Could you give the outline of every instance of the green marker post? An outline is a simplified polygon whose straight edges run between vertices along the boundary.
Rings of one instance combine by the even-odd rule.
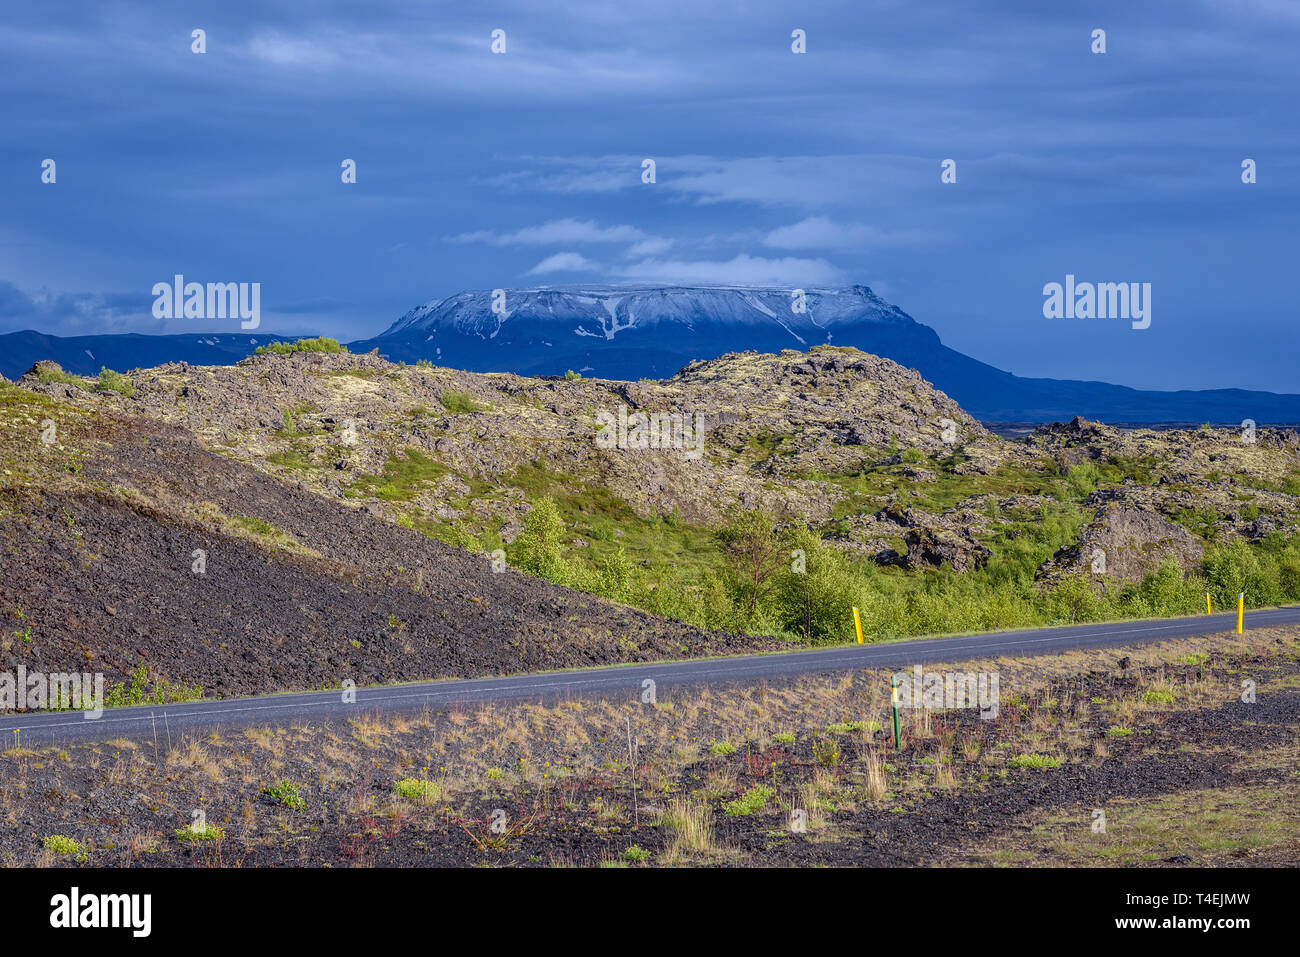
[[[891,676],[894,741],[896,750],[901,750],[901,737],[899,703],[899,697],[897,675]]]

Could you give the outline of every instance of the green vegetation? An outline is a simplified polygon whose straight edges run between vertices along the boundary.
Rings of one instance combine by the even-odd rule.
[[[966,458],[961,449],[919,463],[936,477],[920,484],[899,474],[898,465],[867,465],[851,475],[801,475],[829,482],[845,492],[828,526],[815,531],[796,523],[778,528],[774,517],[755,510],[731,509],[719,529],[686,522],[676,513],[646,516],[611,491],[599,473],[561,472],[540,456],[493,483],[473,474],[460,474],[414,447],[394,452],[378,474],[361,476],[348,495],[369,494],[388,502],[412,504],[397,520],[453,546],[489,553],[500,547],[513,567],[560,584],[692,624],[737,633],[772,635],[803,644],[844,644],[855,640],[851,608],[859,607],[867,640],[1201,613],[1209,591],[1217,608],[1230,608],[1244,590],[1249,608],[1300,600],[1300,544],[1276,535],[1258,543],[1206,541],[1205,562],[1187,572],[1171,559],[1136,584],[1099,587],[1094,575],[1075,573],[1050,584],[1034,580],[1036,571],[1063,546],[1073,545],[1096,510],[1081,503],[1096,489],[1149,478],[1160,463],[1139,457],[1084,463],[1063,472],[1047,457],[1032,465],[1004,465],[988,474],[964,474],[956,469]],[[877,510],[883,498],[935,513],[976,496],[1041,496],[976,535],[993,554],[984,567],[959,573],[949,567],[914,570],[875,564],[869,557],[836,546],[831,540],[850,534],[847,516]],[[445,505],[466,517],[442,521],[414,505],[419,492],[450,489]],[[507,544],[500,533],[522,492],[529,504],[521,534]],[[308,467],[309,462],[288,453],[276,462],[290,468]],[[482,519],[481,503],[500,503],[500,516]],[[998,505],[992,500],[981,506],[993,516]],[[881,462],[905,453],[895,446]],[[1206,528],[1219,520],[1217,514],[1202,519]],[[447,398],[453,407],[467,408],[459,399]],[[900,536],[892,547],[906,551]]]
[[[752,815],[763,808],[774,793],[771,788],[759,785],[749,788],[740,798],[723,803],[723,809],[726,815],[731,817]]]
[[[88,848],[76,840],[66,836],[57,834],[47,836],[42,839],[43,848],[55,854],[64,855],[72,855],[79,862],[83,862],[89,858]]]
[[[123,682],[109,686],[105,693],[104,707],[112,708],[149,704],[183,703],[200,699],[203,693],[200,685],[188,685],[183,682],[173,682],[161,677],[156,679],[150,691],[146,665],[142,662],[132,671],[129,683]]]
[[[270,463],[293,470],[304,471],[314,467],[307,455],[301,451],[290,449],[268,455],[266,460]]]
[[[241,515],[233,517],[236,524],[247,531],[260,535],[267,536],[272,536],[276,534],[278,530],[271,524],[255,517]]]
[[[438,783],[427,780],[414,778],[404,778],[395,782],[393,789],[398,796],[421,803],[427,803],[439,800],[442,793],[442,788]]]
[[[60,369],[53,369],[46,367],[40,370],[37,375],[38,381],[43,384],[56,383],[68,384],[84,390],[91,389],[91,380],[85,377],[67,373]]]
[[[285,779],[277,783],[263,788],[261,793],[296,811],[300,811],[305,808],[306,802],[300,795],[299,786]]]
[[[106,367],[102,367],[93,390],[101,392],[113,392],[128,397],[132,396],[135,390],[131,379]]]
[[[1237,593],[1246,592],[1248,608],[1300,600],[1300,542],[1275,535],[1256,545],[1239,540],[1208,546],[1201,567],[1188,572],[1170,557],[1139,583],[1100,588],[1089,573],[1069,574],[1050,586],[1035,580],[1035,571],[1061,547],[1074,543],[1092,511],[1069,500],[1093,485],[1093,471],[1086,469],[1075,478],[1072,491],[1042,504],[1037,513],[990,533],[982,542],[994,553],[985,567],[960,573],[947,566],[917,571],[882,566],[829,544],[815,532],[798,526],[777,533],[770,517],[751,511],[732,510],[721,528],[709,531],[666,517],[647,521],[629,513],[617,499],[593,503],[546,485],[547,494],[534,499],[522,533],[507,549],[509,563],[530,574],[701,626],[748,633],[777,635],[806,644],[844,644],[855,640],[851,609],[858,606],[868,640],[1134,618],[1169,617],[1201,613],[1207,591],[1217,607],[1235,607]],[[483,548],[498,547],[486,537],[477,540],[460,530],[461,541]],[[580,530],[589,547],[578,549],[569,542]],[[611,536],[611,528],[627,529],[622,537]]]
[[[441,403],[446,410],[454,414],[462,414],[483,411],[484,407],[475,400],[473,396],[466,392],[448,389],[443,391],[440,399]]]
[[[1017,768],[1051,769],[1060,767],[1060,759],[1054,756],[1038,754],[1023,754],[1012,758],[1007,763],[1008,767]]]
[[[365,475],[358,478],[356,486],[370,489],[372,494],[384,501],[409,501],[424,484],[434,482],[450,473],[450,469],[414,448],[408,448],[389,458],[382,473],[375,475]]]
[[[217,840],[224,836],[224,828],[211,824],[200,818],[196,818],[190,825],[175,830],[176,837],[183,842],[190,843],[195,843],[204,841]]]
[[[646,860],[651,856],[649,851],[644,849],[634,843],[626,849],[623,856],[626,861],[631,862],[642,862]]]
[[[299,352],[344,353],[349,351],[334,338],[318,337],[299,339],[292,343],[276,341],[263,346],[258,346],[255,350],[256,355],[274,354],[281,355]]]
[[[812,746],[814,760],[816,764],[825,767],[836,767],[840,761],[840,753],[839,744],[831,737],[818,736],[814,740]]]
[[[873,721],[858,720],[858,721],[841,722],[830,725],[826,728],[827,733],[836,734],[844,734],[856,732],[868,732],[872,733],[881,730],[880,723]]]

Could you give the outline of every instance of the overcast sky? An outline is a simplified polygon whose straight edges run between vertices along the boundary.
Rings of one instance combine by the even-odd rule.
[[[1100,379],[1149,388],[1251,387],[1299,393],[1300,319],[1294,280],[1300,228],[1300,3],[1293,0],[1158,0],[1083,3],[1006,0],[813,3],[683,2],[448,3],[412,0],[141,3],[48,0],[3,6],[0,40],[0,332],[29,328],[61,334],[216,330],[214,321],[153,319],[151,286],[181,272],[189,281],[260,281],[263,330],[373,336],[414,305],[466,289],[594,282],[866,283],[964,352],[1019,374]],[[1042,287],[1071,273],[1081,281],[1152,283],[1152,325],[1143,331],[1121,321],[1044,319]],[[657,183],[641,183],[642,159],[657,161]],[[356,160],[357,184],[341,183],[340,163]],[[940,182],[942,160],[956,160],[957,183]],[[1258,183],[1241,183],[1244,158],[1256,160]],[[806,30],[807,54],[791,52],[793,29]],[[192,30],[205,29],[207,53],[191,53]],[[55,159],[57,183],[41,183],[43,159]],[[492,30],[505,30],[506,53],[491,52]],[[1095,28],[1106,30],[1106,53],[1091,52]]]

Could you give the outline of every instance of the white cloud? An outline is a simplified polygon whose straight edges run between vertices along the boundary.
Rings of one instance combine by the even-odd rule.
[[[628,279],[672,283],[689,283],[696,282],[724,284],[728,283],[747,284],[835,283],[845,280],[841,269],[822,259],[787,258],[766,258],[740,254],[727,261],[698,261],[647,259],[611,270],[619,276]]]
[[[558,272],[591,271],[599,268],[598,264],[575,252],[560,252],[547,257],[528,270],[527,275],[537,275]]]
[[[1207,0],[1207,4],[1219,12],[1225,10],[1233,15],[1252,14],[1262,18],[1283,21],[1300,22],[1300,7],[1292,0]]]
[[[657,183],[651,188],[640,181],[642,157],[629,155],[575,156],[520,156],[533,167],[489,178],[488,183],[514,191],[536,191],[565,194],[602,193],[625,190],[662,190],[701,204],[732,203],[802,207],[842,207],[846,199],[862,194],[864,170],[871,170],[871,188],[876,192],[897,190],[915,182],[917,163],[930,160],[887,154],[860,155],[723,157],[694,155],[657,156]]]
[[[673,244],[672,240],[661,237],[648,237],[631,246],[625,253],[629,258],[654,256],[666,252]]]
[[[823,216],[812,216],[804,219],[797,223],[772,230],[763,238],[763,245],[774,248],[797,249],[851,249],[864,247],[908,244],[923,241],[926,235],[918,230],[888,231],[865,223],[840,223]]]
[[[322,37],[308,38],[297,36],[287,37],[275,31],[262,31],[250,38],[247,45],[247,52],[253,59],[267,62],[274,65],[315,69],[322,69],[334,67],[341,62],[340,51],[337,45],[337,37]]]
[[[526,227],[507,233],[484,230],[447,237],[447,241],[457,243],[486,243],[499,246],[522,245],[541,245],[575,243],[603,243],[640,242],[651,238],[638,228],[625,224],[603,227],[593,220],[582,221],[570,218],[547,221],[539,226]]]

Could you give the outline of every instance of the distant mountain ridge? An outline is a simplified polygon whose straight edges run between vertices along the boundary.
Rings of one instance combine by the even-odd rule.
[[[805,312],[793,311],[791,289],[759,286],[626,286],[592,285],[464,292],[415,307],[378,336],[348,344],[353,351],[377,350],[394,361],[430,360],[436,364],[475,372],[504,371],[528,375],[560,375],[569,370],[607,379],[667,378],[696,359],[711,359],[736,350],[776,352],[822,344],[854,346],[915,369],[974,416],[984,421],[1037,422],[1069,419],[1077,415],[1108,422],[1143,423],[1190,422],[1291,424],[1300,422],[1300,396],[1236,389],[1158,392],[1098,382],[1018,377],[946,347],[933,330],[863,286],[807,288]],[[26,332],[0,336],[0,372],[14,378],[40,358],[54,359],[70,371],[93,375],[102,364],[121,370],[173,361],[221,365],[245,356],[274,335],[92,336],[63,339]]]
[[[211,333],[164,335],[120,334],[61,337],[28,330],[0,335],[0,374],[14,380],[40,359],[56,361],[68,372],[83,375],[96,375],[104,366],[120,371],[182,361],[198,365],[232,364],[253,353],[258,345],[273,341],[278,337],[264,333],[251,335],[245,334]]]

